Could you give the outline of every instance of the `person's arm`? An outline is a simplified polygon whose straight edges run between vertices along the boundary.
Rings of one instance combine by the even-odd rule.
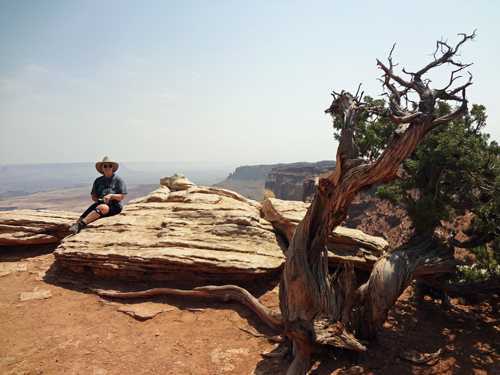
[[[104,203],[107,204],[108,204],[111,199],[120,201],[124,199],[125,195],[126,194],[106,194],[108,195],[104,196]]]
[[[113,199],[114,200],[120,201],[124,199],[127,192],[126,186],[123,180],[118,176],[116,176],[117,180],[116,193],[112,194],[107,194],[104,198],[104,203],[108,204],[109,200]]]
[[[91,199],[95,202],[93,203],[98,203],[98,199],[96,194],[91,194]]]

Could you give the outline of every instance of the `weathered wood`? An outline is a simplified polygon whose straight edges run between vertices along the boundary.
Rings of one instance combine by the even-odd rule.
[[[445,64],[452,64],[461,68],[466,67],[452,59],[465,41],[474,37],[464,35],[462,41],[453,49],[440,41],[442,55],[416,73],[411,74],[411,81],[406,81],[394,74],[391,55],[388,68],[378,60],[378,65],[384,72],[383,83],[390,96],[390,109],[375,108],[364,105],[359,98],[343,91],[339,94],[333,94],[334,100],[326,112],[339,115],[341,122],[341,136],[337,152],[337,165],[335,170],[328,178],[320,180],[317,192],[304,218],[296,229],[288,250],[280,287],[280,304],[283,320],[284,334],[295,342],[295,358],[287,373],[291,375],[304,375],[315,345],[325,343],[348,347],[355,350],[364,350],[364,346],[354,338],[354,333],[358,337],[371,337],[383,325],[389,309],[415,276],[443,272],[449,269],[453,261],[440,255],[451,251],[441,233],[419,234],[407,248],[387,254],[378,261],[371,275],[370,280],[355,292],[352,271],[348,265],[333,278],[328,275],[326,241],[333,229],[341,224],[347,216],[347,210],[358,193],[369,188],[374,184],[386,183],[395,178],[398,166],[408,157],[425,135],[441,123],[463,116],[468,109],[464,91],[471,81],[457,88],[450,89],[454,78],[445,89],[430,89],[423,77],[429,70]],[[374,163],[369,163],[358,156],[354,133],[357,120],[364,111],[386,117],[398,124],[383,153]],[[434,109],[437,100],[452,100],[460,103],[459,108],[445,118],[435,118]],[[403,108],[400,103],[410,92],[417,94],[420,100],[416,109]],[[331,327],[340,321],[347,330],[335,329],[324,330],[324,326]],[[347,335],[353,344],[340,340]],[[462,92],[462,97],[457,96],[457,92]]]
[[[92,293],[102,296],[117,298],[133,298],[157,295],[180,295],[200,297],[215,298],[221,299],[225,301],[232,300],[236,300],[244,304],[257,314],[270,328],[277,332],[281,332],[281,315],[278,313],[264,306],[247,291],[240,287],[233,285],[227,285],[223,286],[209,286],[199,287],[192,290],[184,290],[168,288],[157,288],[144,291],[134,292],[120,292],[89,288]]]
[[[420,232],[412,236],[407,243],[387,254],[378,261],[373,270],[368,281],[357,290],[356,312],[353,322],[357,336],[366,339],[373,337],[382,326],[386,319],[389,310],[415,277],[431,274],[438,274],[450,271],[452,267],[460,263],[454,257],[454,249],[448,245],[447,237],[443,231],[439,230]]]
[[[449,293],[452,297],[462,297],[471,300],[481,300],[497,298],[496,296],[500,295],[500,276],[495,278],[491,278],[485,281],[472,283],[468,282],[456,282],[450,283],[434,278],[426,279],[433,288]]]

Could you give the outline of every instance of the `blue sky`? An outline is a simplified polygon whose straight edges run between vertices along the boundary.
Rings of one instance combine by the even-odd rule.
[[[500,1],[350,1],[194,1],[0,0],[0,164],[99,161],[107,154],[117,161],[207,162],[240,165],[265,164],[334,159],[336,151],[330,117],[323,112],[331,103],[331,91],[355,91],[361,82],[366,95],[377,97],[382,93],[376,59],[386,60],[392,45],[396,43],[393,59],[409,71],[415,71],[431,61],[436,40],[443,38],[453,45],[461,39],[456,34],[477,32],[476,40],[463,46],[460,60],[475,63],[469,68],[475,82],[468,90],[468,101],[486,105],[489,117],[487,131],[500,142],[499,75],[500,47]],[[438,87],[449,79],[446,68],[431,77]]]

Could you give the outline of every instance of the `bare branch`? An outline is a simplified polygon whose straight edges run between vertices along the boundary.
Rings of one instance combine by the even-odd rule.
[[[340,94],[339,94],[334,91],[332,91],[331,95],[332,95],[335,100],[339,95],[340,97]]]
[[[411,87],[415,86],[411,83],[413,82],[408,82],[396,75],[379,60],[377,58],[377,64],[385,73],[388,76],[402,86],[407,87]]]
[[[472,85],[472,79],[473,77],[471,73],[469,71],[469,78],[468,82],[461,86],[449,92],[448,94],[452,96],[459,92],[460,91],[464,90],[467,87],[471,85]]]
[[[358,98],[359,91],[361,87],[362,83],[360,83],[358,87],[358,89],[355,95],[355,98]]]
[[[462,44],[468,40],[472,40],[476,37],[475,32],[472,35],[458,34],[463,36],[463,39],[457,44],[455,48],[450,47],[444,42],[438,41],[437,44],[438,47],[434,55],[435,58],[440,46],[442,55],[440,58],[436,58],[433,62],[429,63],[428,65],[417,72],[414,77],[414,81],[420,81],[423,74],[427,73],[431,69],[446,63],[450,63],[457,66],[464,66],[459,63],[455,63],[452,59],[453,56],[457,54],[458,51]]]
[[[462,91],[462,99],[455,97],[454,96],[453,100],[463,101],[460,107],[453,112],[445,116],[436,119],[431,122],[428,131],[443,123],[451,121],[462,116],[466,114],[468,110],[467,106],[468,102],[465,97],[466,93],[464,88]],[[452,99],[449,96],[448,99]]]

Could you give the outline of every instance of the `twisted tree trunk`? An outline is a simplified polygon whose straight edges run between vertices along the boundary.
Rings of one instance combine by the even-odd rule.
[[[392,61],[389,55],[389,68],[378,61],[379,66],[384,72],[384,86],[390,96],[390,109],[365,106],[360,99],[346,92],[335,94],[332,106],[325,112],[340,115],[342,132],[337,153],[337,168],[328,178],[320,180],[317,192],[304,218],[296,229],[286,255],[286,262],[280,286],[280,304],[284,334],[294,342],[294,358],[287,375],[302,375],[307,373],[311,354],[319,344],[327,344],[364,352],[367,348],[358,340],[372,337],[383,324],[389,310],[414,277],[423,274],[447,273],[454,264],[453,251],[443,231],[418,233],[404,246],[387,254],[377,262],[368,282],[355,291],[355,276],[351,265],[346,263],[342,270],[333,275],[328,274],[328,259],[325,245],[329,234],[346,219],[348,208],[358,193],[368,189],[374,184],[386,183],[395,178],[398,167],[411,153],[426,134],[440,124],[462,116],[467,112],[466,87],[471,84],[471,80],[459,88],[449,89],[455,79],[453,71],[449,86],[440,90],[430,89],[422,76],[431,69],[449,63],[462,69],[466,66],[452,60],[461,44],[475,36],[463,36],[463,40],[454,48],[438,41],[442,55],[416,73],[410,73],[412,79],[407,82],[394,74]],[[374,163],[369,163],[359,157],[354,135],[357,120],[364,111],[386,117],[398,124],[383,153]],[[433,116],[436,100],[453,100],[460,103],[459,108],[450,115],[440,118]],[[416,93],[420,99],[414,111],[401,106],[401,99],[408,99],[408,92]],[[455,96],[457,92],[462,92],[462,97]]]

